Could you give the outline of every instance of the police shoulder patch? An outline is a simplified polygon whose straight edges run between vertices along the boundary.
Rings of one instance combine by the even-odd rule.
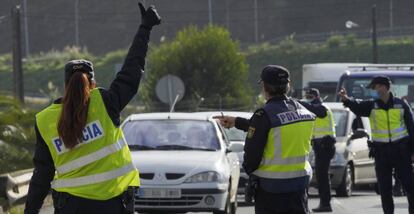
[[[247,137],[248,139],[252,138],[255,132],[255,128],[250,126],[248,129]]]
[[[255,116],[262,117],[264,114],[264,109],[258,109],[254,114]]]

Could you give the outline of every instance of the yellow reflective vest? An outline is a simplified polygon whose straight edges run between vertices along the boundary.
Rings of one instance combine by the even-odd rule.
[[[279,101],[266,104],[264,109],[271,122],[271,128],[269,132],[261,163],[258,168],[252,173],[259,177],[274,179],[285,179],[302,177],[311,174],[312,170],[308,160],[308,156],[310,149],[310,144],[315,116],[305,108],[295,101],[291,100]]]
[[[335,124],[333,114],[330,108],[329,107],[324,105],[324,106],[327,110],[327,115],[323,118],[316,117],[314,128],[313,131],[313,139],[319,139],[325,136],[329,135],[333,137],[336,137],[335,128]]]
[[[130,186],[140,186],[139,173],[132,163],[130,151],[124,139],[122,130],[114,125],[106,110],[102,97],[98,88],[91,91],[88,111],[87,122],[83,132],[82,142],[72,149],[67,149],[58,135],[57,126],[62,108],[62,104],[53,104],[40,112],[36,116],[37,127],[42,137],[46,143],[52,156],[56,172],[55,177],[51,185],[53,189],[59,192],[65,192],[79,197],[97,200],[106,200],[117,196],[123,193]]]
[[[404,117],[404,109],[402,104],[396,104],[390,109],[386,110],[379,108],[376,102],[373,109],[372,109],[369,117],[372,135],[372,139],[374,142],[387,143],[394,142],[403,138],[408,137],[408,133],[407,128],[405,124]]]

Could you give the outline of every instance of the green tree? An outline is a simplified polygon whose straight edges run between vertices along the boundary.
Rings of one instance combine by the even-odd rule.
[[[34,113],[32,110],[23,108],[13,99],[9,97],[0,96],[0,165],[2,166],[0,169],[0,174],[21,169],[33,167],[31,159],[35,141],[34,124]]]
[[[147,89],[145,99],[147,105],[153,110],[167,110],[168,106],[160,103],[156,97],[155,92],[156,83],[163,76],[167,74],[175,75],[181,78],[185,85],[185,95],[182,101],[177,104],[176,109],[193,111],[205,109],[216,109],[220,108],[227,109],[249,109],[251,101],[251,91],[247,81],[248,69],[244,55],[240,54],[239,44],[231,39],[229,33],[226,29],[219,27],[210,25],[202,29],[192,26],[186,28],[179,32],[173,41],[165,43],[150,51],[148,67],[149,72],[144,81],[144,87]]]

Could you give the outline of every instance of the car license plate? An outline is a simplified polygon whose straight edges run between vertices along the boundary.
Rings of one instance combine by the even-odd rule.
[[[140,188],[139,191],[139,197],[142,198],[180,198],[181,196],[181,190],[179,189],[167,189],[149,188]]]

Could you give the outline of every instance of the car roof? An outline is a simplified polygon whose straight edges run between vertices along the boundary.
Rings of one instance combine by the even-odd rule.
[[[192,113],[185,113],[171,112],[173,113],[165,112],[158,112],[156,113],[147,113],[133,114],[129,116],[128,116],[126,120],[176,120],[202,120],[206,121],[210,118],[204,115],[199,115]]]
[[[372,78],[373,76],[384,75],[392,77],[395,76],[414,76],[414,71],[410,71],[392,70],[385,70],[381,71],[367,71],[349,72],[345,72],[343,75],[343,77],[363,77]]]
[[[208,111],[204,112],[194,112],[194,114],[201,115],[205,115],[206,117],[221,116],[222,114],[226,116],[231,116],[238,117],[249,118],[251,117],[253,113],[251,112],[233,111]]]

